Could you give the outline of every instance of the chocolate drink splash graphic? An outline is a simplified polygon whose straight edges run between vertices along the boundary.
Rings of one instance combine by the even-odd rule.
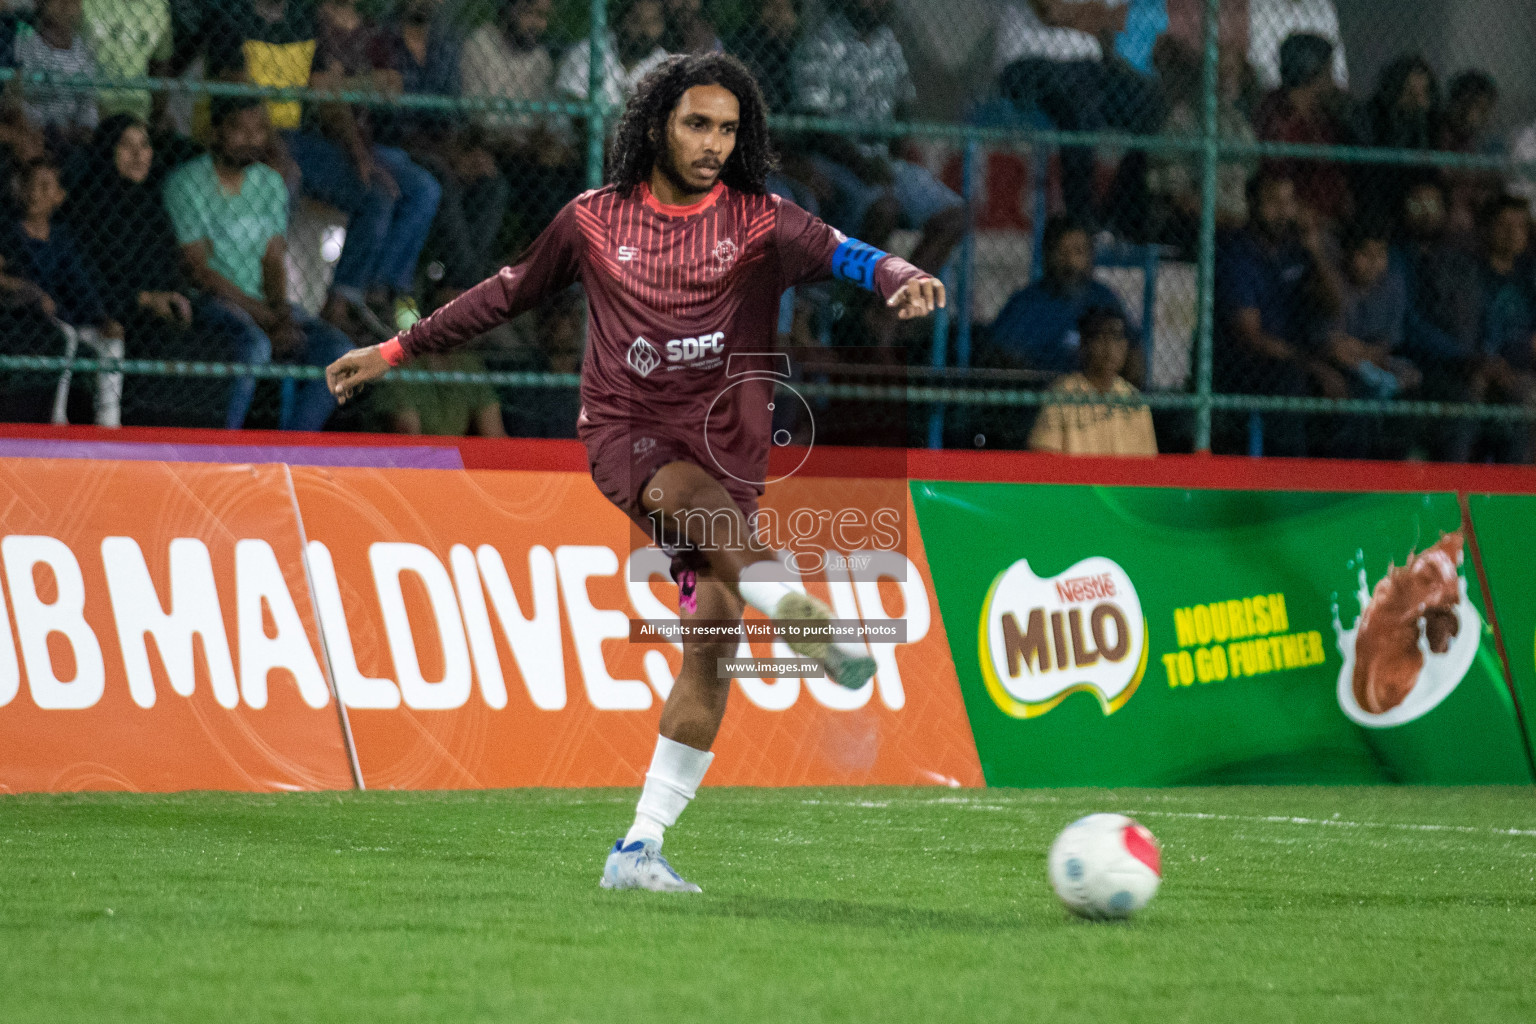
[[[1370,591],[1361,555],[1358,598],[1361,610],[1353,629],[1343,630],[1335,604],[1334,621],[1341,653],[1345,654],[1348,691],[1363,716],[1385,716],[1399,708],[1393,719],[1411,720],[1429,709],[1458,683],[1467,666],[1459,664],[1474,652],[1481,623],[1467,600],[1467,584],[1460,574],[1465,539],[1458,530],[1411,558],[1405,566],[1392,566]],[[1341,703],[1347,679],[1340,677]],[[1458,656],[1450,659],[1454,647]]]

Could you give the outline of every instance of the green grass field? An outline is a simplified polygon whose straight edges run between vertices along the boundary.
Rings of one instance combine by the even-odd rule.
[[[603,892],[596,884],[605,851],[629,819],[635,793],[613,790],[263,796],[220,795],[0,797],[0,1022],[67,1021],[1095,1021],[1530,1021],[1536,1018],[1536,801],[1527,789],[1155,789],[1150,791],[706,790],[669,836],[667,853],[703,896]],[[1080,924],[1060,910],[1044,876],[1045,850],[1062,825],[1095,809],[1133,813],[1163,842],[1165,885],[1148,911],[1127,925]]]

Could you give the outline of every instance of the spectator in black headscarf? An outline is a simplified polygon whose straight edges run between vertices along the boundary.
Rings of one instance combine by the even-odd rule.
[[[206,358],[206,351],[194,338],[192,306],[186,295],[173,228],[160,199],[165,167],[151,144],[147,124],[131,114],[118,114],[102,122],[70,187],[65,214],[90,266],[96,271],[99,290],[108,317],[123,325],[129,358]],[[187,412],[198,403],[188,401],[187,380],[144,377],[136,379],[129,417],[159,422],[171,417],[185,424]],[[220,399],[211,391],[205,404],[214,409]]]

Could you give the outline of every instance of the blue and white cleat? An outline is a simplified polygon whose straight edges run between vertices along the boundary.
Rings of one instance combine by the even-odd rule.
[[[673,870],[656,843],[637,840],[626,845],[621,837],[614,845],[607,858],[600,884],[604,889],[642,889],[651,891],[697,893],[702,891],[700,887],[683,879]]]

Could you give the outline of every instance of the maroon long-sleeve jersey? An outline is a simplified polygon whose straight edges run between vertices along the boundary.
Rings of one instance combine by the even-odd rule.
[[[584,193],[565,206],[517,265],[505,268],[418,323],[398,339],[407,358],[460,345],[534,307],[578,280],[584,284],[589,306],[588,347],[582,371],[578,433],[610,425],[704,441],[722,468],[742,480],[761,480],[770,440],[774,378],[763,371],[771,361],[743,357],[775,350],[779,300],[787,287],[832,277],[834,255],[850,244],[863,250],[851,258],[878,261],[861,269],[862,281],[887,299],[922,272],[907,262],[854,242],[797,206],[776,196],[747,194],[718,183],[705,199],[689,207],[663,205],[643,183],[625,199],[612,186]]]

